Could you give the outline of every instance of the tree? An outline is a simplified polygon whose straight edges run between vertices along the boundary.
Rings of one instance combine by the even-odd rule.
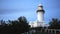
[[[60,29],[60,20],[59,20],[55,18],[53,18],[52,21],[49,22],[49,26],[50,24],[49,28],[58,29]]]
[[[19,22],[26,23],[27,23],[27,19],[23,16],[22,16],[18,18]]]
[[[27,32],[29,30],[29,26],[27,22],[27,19],[23,16],[19,17],[18,19],[22,27],[22,32]]]
[[[8,25],[7,23],[6,25],[7,22],[2,20],[0,22],[1,23],[0,28],[0,33],[3,34],[19,34],[29,31],[29,26],[27,22],[27,19],[23,16],[22,18],[22,16],[17,19],[19,20],[12,20],[14,21],[8,20]]]

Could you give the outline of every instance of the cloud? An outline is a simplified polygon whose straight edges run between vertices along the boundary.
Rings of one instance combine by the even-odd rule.
[[[6,14],[13,13],[20,12],[24,12],[31,11],[30,8],[23,8],[25,9],[21,8],[23,9],[0,9],[0,14]]]
[[[18,11],[17,9],[0,9],[0,14],[10,13]]]

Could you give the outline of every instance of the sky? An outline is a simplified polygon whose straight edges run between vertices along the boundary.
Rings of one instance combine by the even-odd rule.
[[[44,19],[45,23],[47,23],[48,25],[48,23],[52,18],[56,18],[60,19],[60,0],[0,0],[0,20],[3,20],[1,19],[6,20],[16,20],[21,16],[25,16],[26,17],[28,21],[36,21],[37,19],[37,13],[36,12],[39,4],[42,4],[43,6],[44,11],[45,9]]]

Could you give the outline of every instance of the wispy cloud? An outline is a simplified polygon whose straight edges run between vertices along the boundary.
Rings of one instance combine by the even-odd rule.
[[[14,13],[19,12],[23,12],[32,11],[30,9],[32,8],[23,8],[25,9],[21,8],[23,9],[0,9],[0,14],[5,14]]]

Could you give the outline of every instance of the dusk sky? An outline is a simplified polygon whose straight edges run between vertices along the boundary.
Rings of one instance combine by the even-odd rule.
[[[44,18],[45,22],[48,23],[52,18],[56,18],[60,19],[60,0],[0,0],[0,21],[1,19],[6,20],[15,20],[19,18],[17,17],[24,16],[26,17],[28,21],[36,21],[37,20],[37,16],[36,12],[38,7],[38,4],[42,4],[45,11]]]

